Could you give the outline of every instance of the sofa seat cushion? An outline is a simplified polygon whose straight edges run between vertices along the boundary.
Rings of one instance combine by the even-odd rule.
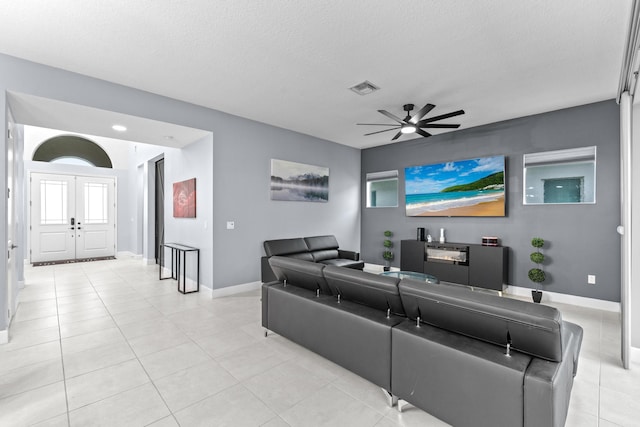
[[[451,331],[499,345],[505,346],[510,338],[512,349],[551,361],[558,362],[562,360],[562,319],[559,311],[551,307],[474,291],[464,288],[442,284],[430,284],[409,279],[400,281],[399,288],[405,310],[408,316],[413,319],[420,317],[423,322]]]
[[[350,301],[370,307],[385,313],[389,309],[392,314],[403,316],[405,315],[398,289],[398,279],[390,277],[377,275],[352,269],[347,269],[328,265],[323,271],[324,276],[331,291],[335,295],[340,295],[341,299]]]
[[[364,268],[364,261],[356,261],[347,259],[337,258],[335,259],[327,259],[319,262],[320,263],[333,266],[361,270]]]

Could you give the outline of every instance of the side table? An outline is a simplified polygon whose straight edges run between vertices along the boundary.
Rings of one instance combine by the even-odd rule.
[[[189,246],[177,243],[165,243],[160,245],[159,264],[159,280],[173,279],[178,281],[178,292],[185,294],[199,291],[199,249]],[[186,257],[187,253],[196,253],[196,290],[186,291]],[[162,272],[164,265],[164,253],[166,248],[171,249],[171,275],[167,277],[162,277]]]

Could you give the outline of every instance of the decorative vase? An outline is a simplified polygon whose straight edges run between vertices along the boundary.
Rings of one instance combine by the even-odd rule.
[[[534,303],[540,303],[541,301],[542,295],[542,291],[534,290],[531,291],[532,294],[532,298]]]

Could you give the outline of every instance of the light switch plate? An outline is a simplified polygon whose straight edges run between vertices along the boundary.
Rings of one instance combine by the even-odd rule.
[[[588,284],[595,285],[596,283],[596,276],[594,275],[588,275],[587,282]]]
[[[227,221],[226,226],[226,228],[230,230],[235,229],[235,222],[233,221]]]

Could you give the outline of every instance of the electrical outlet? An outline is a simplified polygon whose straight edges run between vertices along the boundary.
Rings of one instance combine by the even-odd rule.
[[[235,229],[235,222],[233,221],[227,221],[226,226],[227,229],[230,230]]]
[[[588,275],[587,278],[587,283],[591,285],[595,285],[596,283],[596,276],[594,275]]]

